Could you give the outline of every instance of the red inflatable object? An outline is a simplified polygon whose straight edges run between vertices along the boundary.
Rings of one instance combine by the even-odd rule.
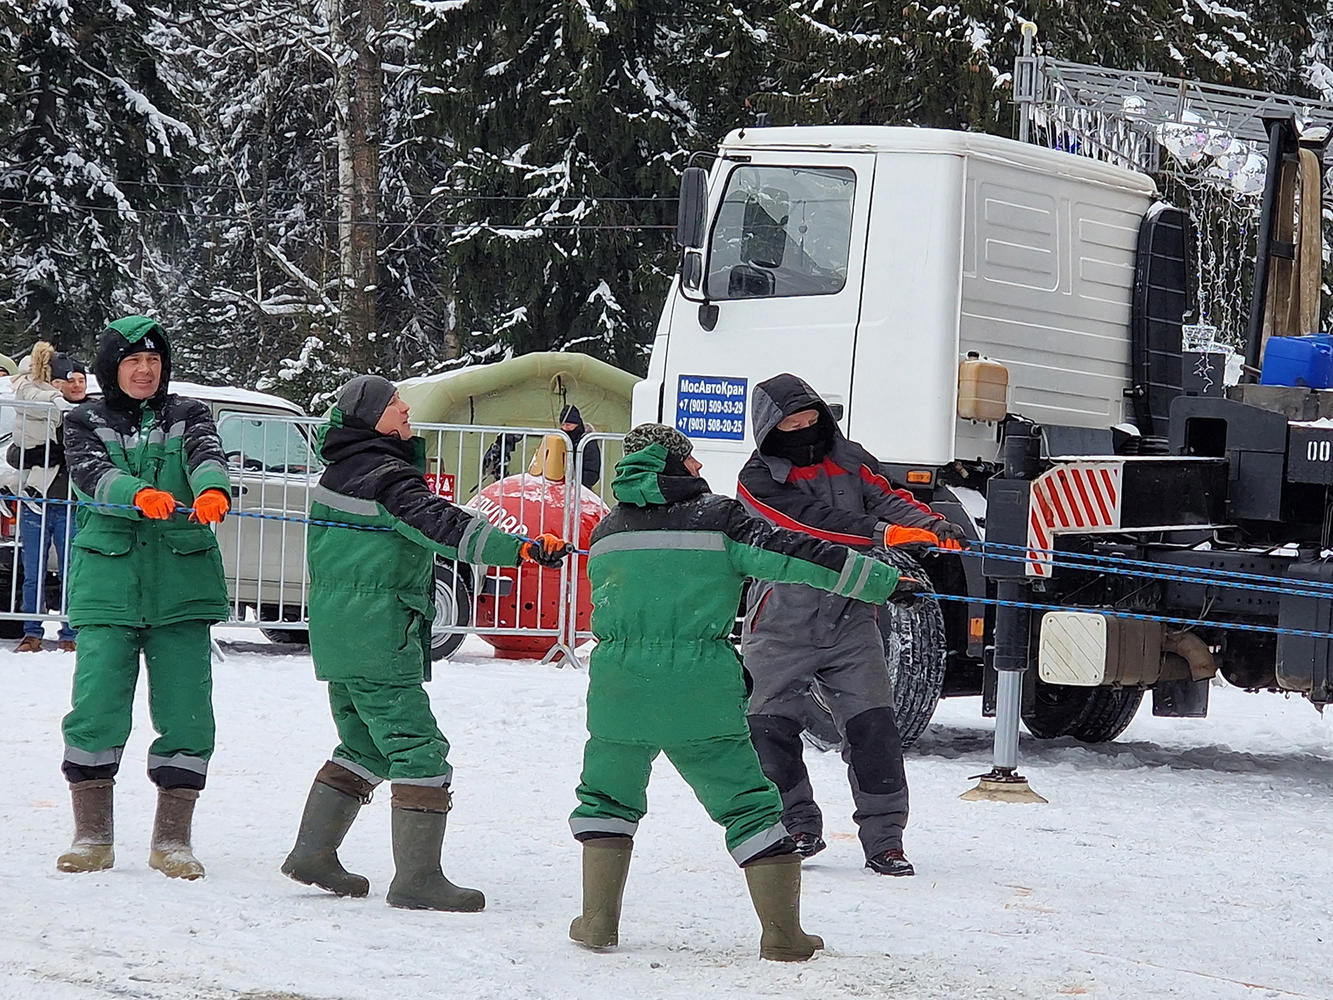
[[[500,576],[499,587],[489,586],[477,598],[477,627],[555,629],[559,626],[560,570],[525,564],[519,567],[488,568],[488,577]],[[505,478],[485,488],[465,506],[479,512],[498,529],[532,538],[544,532],[563,534],[563,514],[566,502],[567,484],[526,473]],[[479,633],[502,656],[509,658],[541,658],[558,643],[554,635],[492,634]],[[577,535],[570,539],[580,549],[587,550],[592,531],[609,509],[596,493],[579,485]],[[577,598],[575,624],[578,631],[588,630],[592,606],[586,570],[586,557],[573,556],[577,563]]]

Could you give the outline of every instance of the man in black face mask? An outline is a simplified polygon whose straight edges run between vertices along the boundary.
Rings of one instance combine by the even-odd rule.
[[[913,875],[914,870],[903,854],[902,837],[908,814],[908,792],[883,643],[874,604],[827,594],[802,585],[756,581],[750,586],[742,642],[743,663],[755,681],[747,712],[751,733],[763,769],[782,794],[785,825],[805,857],[823,850],[822,820],[803,761],[800,737],[810,688],[817,685],[841,734],[866,866],[881,875]],[[904,491],[895,490],[880,474],[878,463],[867,451],[841,434],[826,403],[803,380],[786,372],[758,384],[751,397],[752,423],[758,447],[739,474],[738,498],[750,511],[780,526],[859,549],[902,544],[957,545],[966,539],[961,530]]]

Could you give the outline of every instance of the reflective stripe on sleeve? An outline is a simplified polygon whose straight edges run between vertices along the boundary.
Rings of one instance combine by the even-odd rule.
[[[461,559],[467,562],[478,563],[486,542],[495,530],[484,518],[469,512],[469,523],[464,529],[457,547]]]
[[[862,563],[861,571],[855,583],[843,596],[855,599],[859,598],[863,592],[868,581],[873,565],[873,560],[867,557],[862,557]]]
[[[92,496],[96,503],[106,503],[110,502],[111,493],[119,479],[123,477],[134,479],[130,474],[116,468],[112,468],[102,475],[95,485]]]

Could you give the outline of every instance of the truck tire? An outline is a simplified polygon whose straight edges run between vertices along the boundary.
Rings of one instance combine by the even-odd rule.
[[[437,562],[435,566],[435,617],[432,625],[431,648],[431,660],[445,659],[458,649],[466,636],[462,633],[440,632],[441,628],[470,625],[472,618],[472,594],[468,576],[459,570],[455,564],[446,562]]]
[[[1109,742],[1119,736],[1132,721],[1143,699],[1144,689],[1128,687],[1121,688],[1101,687],[1089,688],[1054,685],[1037,680],[1032,703],[1022,711],[1022,720],[1031,734],[1038,739],[1049,739],[1068,736],[1086,743]]]
[[[919,599],[908,605],[890,603],[880,609],[879,621],[893,693],[895,715],[903,748],[911,746],[925,730],[939,701],[945,675],[946,649],[944,620],[938,601],[931,599]],[[806,742],[817,748],[827,750],[841,747],[841,738],[822,698],[812,687],[806,719]],[[911,572],[924,580],[924,573],[918,569]]]

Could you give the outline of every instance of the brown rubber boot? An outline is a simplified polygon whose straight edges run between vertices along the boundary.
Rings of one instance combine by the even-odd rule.
[[[572,921],[569,931],[570,938],[589,949],[604,949],[618,945],[618,929],[624,889],[631,858],[633,839],[628,837],[606,837],[587,840],[583,844],[582,872],[583,888],[583,913]]]
[[[202,878],[205,874],[204,868],[191,851],[191,825],[193,812],[199,794],[198,790],[183,788],[159,789],[148,865],[169,877],[190,880]]]
[[[113,779],[97,779],[70,784],[75,830],[71,848],[57,859],[57,869],[63,872],[83,873],[110,869],[114,863],[113,836]]]
[[[815,951],[825,947],[821,937],[805,933],[800,925],[801,856],[796,853],[757,859],[744,868],[751,898],[762,927],[760,950],[761,959],[780,961],[804,961],[810,959]]]
[[[348,872],[341,863],[337,851],[362,805],[369,801],[373,788],[371,783],[330,760],[323,766],[312,784],[294,846],[281,867],[283,874],[303,884],[314,885],[340,896],[365,897],[369,890],[369,881],[363,875]]]
[[[385,898],[389,905],[400,908],[464,912],[475,912],[484,909],[486,899],[481,891],[457,886],[444,876],[441,867],[441,848],[451,801],[448,788],[396,784],[392,785],[391,829],[395,874]]]

